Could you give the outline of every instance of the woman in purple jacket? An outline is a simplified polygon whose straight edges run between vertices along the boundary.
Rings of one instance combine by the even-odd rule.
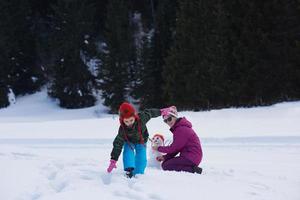
[[[157,158],[158,161],[162,161],[162,166],[163,170],[176,171],[184,171],[192,173],[196,173],[201,174],[203,170],[198,166],[202,159],[202,150],[199,138],[192,128],[192,124],[184,117],[182,118],[178,118],[177,110],[175,106],[168,107],[170,108],[165,108],[161,110],[164,121],[166,123],[170,126],[170,130],[173,134],[173,143],[169,146],[153,147],[157,150],[162,153],[166,153],[166,155],[158,157]],[[176,156],[179,152],[180,156]]]

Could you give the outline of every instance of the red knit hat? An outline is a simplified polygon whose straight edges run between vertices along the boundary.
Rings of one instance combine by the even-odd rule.
[[[128,118],[134,116],[135,116],[136,110],[135,112],[135,108],[129,103],[125,102],[121,104],[119,108],[119,113],[120,119]]]

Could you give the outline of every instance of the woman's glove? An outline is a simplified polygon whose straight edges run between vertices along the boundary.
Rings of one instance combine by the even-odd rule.
[[[156,160],[160,162],[164,161],[165,160],[163,156],[159,156],[155,158],[157,159]]]
[[[118,162],[116,161],[111,159],[110,162],[110,164],[108,168],[107,169],[108,174],[109,173],[115,168],[117,168],[116,163]]]

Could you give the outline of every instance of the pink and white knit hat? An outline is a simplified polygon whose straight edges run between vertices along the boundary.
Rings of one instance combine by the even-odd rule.
[[[164,119],[171,115],[172,116],[177,118],[178,116],[177,108],[175,106],[171,106],[171,107],[161,109],[161,114]]]

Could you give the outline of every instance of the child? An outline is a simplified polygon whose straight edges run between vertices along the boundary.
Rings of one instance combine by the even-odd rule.
[[[202,174],[202,168],[198,167],[202,159],[202,149],[200,141],[197,135],[192,128],[192,124],[184,117],[178,118],[177,110],[175,106],[170,107],[161,110],[163,120],[170,128],[170,130],[173,134],[173,143],[169,146],[151,147],[155,150],[157,150],[162,153],[166,153],[166,155],[157,157],[157,160],[162,161],[162,166],[163,170],[176,171],[184,171],[192,173]],[[179,157],[175,155],[180,154]]]
[[[116,166],[116,163],[123,149],[123,161],[124,169],[128,178],[130,178],[136,174],[143,174],[147,164],[146,151],[146,145],[149,136],[146,124],[151,118],[157,117],[161,115],[161,111],[158,109],[147,109],[137,114],[134,108],[131,104],[125,102],[120,105],[119,112],[120,127],[119,128],[118,133],[113,142],[113,148],[111,154],[110,166],[106,169],[109,174]]]

